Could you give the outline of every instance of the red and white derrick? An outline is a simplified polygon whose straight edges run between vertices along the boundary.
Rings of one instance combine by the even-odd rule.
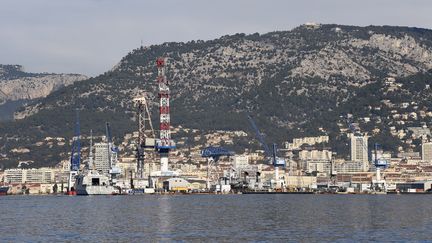
[[[160,101],[159,105],[160,117],[160,135],[159,139],[157,143],[157,148],[159,152],[161,161],[161,172],[168,172],[168,158],[169,150],[175,148],[175,142],[171,139],[170,124],[170,94],[169,83],[166,77],[165,72],[165,58],[158,58],[156,62],[157,66],[158,72],[157,80],[159,88],[159,97]]]

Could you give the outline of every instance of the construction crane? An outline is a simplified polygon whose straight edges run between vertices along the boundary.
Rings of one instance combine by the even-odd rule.
[[[76,193],[73,186],[75,178],[76,174],[77,175],[80,168],[81,156],[81,151],[80,132],[79,111],[80,110],[76,109],[76,118],[74,136],[72,142],[72,148],[70,162],[70,170],[69,174],[68,183],[67,194],[70,195],[75,195]]]
[[[133,99],[136,109],[136,114],[138,129],[138,138],[136,150],[137,166],[137,177],[143,179],[144,175],[145,149],[148,148],[154,150],[155,148],[155,135],[148,106],[147,97],[143,96]],[[150,175],[150,170],[148,174]],[[133,187],[133,182],[131,186]]]
[[[269,147],[266,143],[263,136],[260,132],[253,118],[249,115],[248,116],[248,120],[251,126],[254,130],[256,134],[256,136],[261,145],[264,149],[265,154],[267,158],[270,162],[275,168],[275,188],[278,186],[279,182],[279,167],[284,167],[286,166],[286,162],[284,159],[277,157],[277,147],[275,143],[273,143],[273,151],[271,152]]]
[[[207,190],[210,190],[210,168],[217,163],[218,160],[223,156],[233,156],[235,152],[233,152],[221,147],[213,147],[211,146],[206,148],[201,151],[201,156],[207,158],[207,179],[206,184]]]

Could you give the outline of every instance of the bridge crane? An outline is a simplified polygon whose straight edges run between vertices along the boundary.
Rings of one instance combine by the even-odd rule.
[[[223,156],[233,156],[235,152],[233,152],[221,147],[213,147],[211,146],[206,148],[201,151],[201,156],[207,158],[207,179],[206,184],[207,190],[210,190],[210,168],[217,163],[218,160]]]
[[[265,154],[267,158],[274,167],[275,169],[275,185],[274,187],[275,189],[281,184],[279,180],[279,167],[284,167],[284,169],[286,165],[286,161],[284,159],[277,157],[277,148],[276,143],[273,143],[273,151],[271,152],[269,147],[265,142],[263,135],[260,132],[253,118],[249,115],[247,116],[248,120],[251,126],[254,130],[256,134],[256,136],[261,145],[264,149]]]

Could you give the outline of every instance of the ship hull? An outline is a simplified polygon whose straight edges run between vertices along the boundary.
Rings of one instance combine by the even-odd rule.
[[[111,195],[118,194],[118,190],[112,186],[85,186],[84,184],[84,186],[76,188],[76,194],[79,195]]]
[[[0,186],[0,195],[7,195],[8,189],[9,191],[9,187],[7,186]]]
[[[108,195],[119,194],[119,190],[109,182],[109,177],[103,174],[99,174],[98,172],[94,171],[88,171],[84,173],[77,176],[75,182],[75,189],[76,195]]]

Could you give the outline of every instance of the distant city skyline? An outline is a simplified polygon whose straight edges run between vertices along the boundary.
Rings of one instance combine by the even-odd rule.
[[[424,0],[405,1],[395,0],[364,0],[360,1],[332,0],[298,1],[264,1],[250,0],[228,1],[202,1],[196,0],[188,1],[170,0],[161,2],[132,0],[122,2],[111,0],[104,1],[94,0],[59,1],[50,0],[2,1],[0,11],[0,64],[19,64],[24,66],[26,71],[35,72],[78,73],[95,76],[111,69],[127,53],[140,46],[142,41],[145,46],[164,42],[214,39],[227,34],[244,33],[249,34],[288,30],[307,22],[364,26],[371,25],[387,25],[432,28],[432,16],[429,12],[432,7],[432,2]]]

